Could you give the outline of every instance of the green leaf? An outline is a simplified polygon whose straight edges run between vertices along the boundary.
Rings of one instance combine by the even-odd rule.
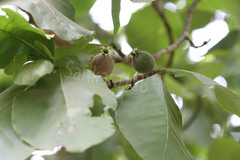
[[[204,84],[207,85],[214,86],[215,95],[219,104],[225,109],[230,112],[239,116],[240,116],[240,96],[229,89],[221,86],[216,82],[205,76],[194,72],[182,70],[174,69],[163,69],[168,72],[172,72],[177,77],[182,76],[191,75],[195,77],[199,80]]]
[[[41,30],[33,27],[19,14],[9,9],[1,9],[5,11],[8,17],[2,16],[0,16],[0,46],[1,44],[0,53],[0,68],[3,68],[8,65],[15,55],[22,54],[28,54],[33,57],[43,58],[50,59],[50,55],[53,55],[54,51],[54,42],[52,38],[52,40],[48,40],[45,35],[45,33]],[[40,44],[36,42],[41,42],[41,46]]]
[[[81,47],[77,44],[72,44],[74,45],[64,46],[60,47],[56,49],[55,58],[54,56],[55,61],[56,61],[61,58],[65,56],[81,54],[91,54],[96,55],[94,54],[100,53],[100,45],[96,44],[88,44],[87,46]]]
[[[198,73],[184,70],[176,69],[172,69],[166,68],[168,69],[164,69],[164,71],[170,72],[174,74],[177,77],[191,75],[195,77],[202,83],[206,85],[219,85],[218,83],[207,77]]]
[[[23,90],[24,87],[19,87],[15,85],[11,87],[4,91],[0,94],[0,110],[7,106],[19,92]]]
[[[9,87],[13,84],[13,76],[8,75],[3,72],[5,71],[0,69],[0,93]]]
[[[39,81],[33,88],[18,95],[15,99],[13,106],[13,124],[15,129],[22,139],[34,147],[44,149],[51,149],[56,146],[63,145],[69,152],[82,152],[92,146],[102,142],[113,134],[115,128],[112,126],[113,120],[106,113],[96,117],[92,117],[89,108],[93,106],[94,102],[93,98],[96,93],[99,96],[104,104],[108,107],[116,108],[116,100],[115,96],[108,88],[103,80],[100,76],[96,76],[88,70],[83,70],[79,69],[78,72],[69,72],[69,69],[61,67],[59,72],[47,76],[39,80]]]
[[[182,120],[180,112],[174,101],[160,78],[156,75],[155,75],[136,84],[132,90],[125,91],[121,102],[116,113],[116,119],[123,134],[129,141],[133,146],[140,156],[145,160],[172,160],[176,159],[181,160],[189,160],[193,159],[188,151],[185,146],[181,136],[182,128]]]
[[[165,40],[168,39],[164,25],[157,14],[153,7],[149,6],[148,7],[144,7],[144,8],[139,10],[135,13],[132,16],[129,23],[126,27],[126,33],[128,42],[131,46],[133,48],[138,48],[141,50],[145,50],[153,54],[154,53],[168,45],[168,42]]]
[[[74,7],[75,9],[76,15],[76,19],[78,19],[84,16],[88,15],[90,9],[95,2],[97,0],[93,0],[81,1],[81,3],[79,3],[79,0],[70,0],[70,1]]]
[[[44,53],[48,56],[50,60],[53,60],[53,55],[52,57],[51,52],[41,41],[35,40],[34,43],[34,45],[38,48],[40,52]]]
[[[28,63],[23,66],[17,73],[14,78],[14,83],[20,85],[34,85],[39,79],[47,74],[50,74],[53,70],[54,66],[53,65],[50,61],[46,60],[36,60],[38,61],[30,62]]]
[[[16,73],[23,65],[27,60],[27,55],[25,54],[19,54],[21,55],[16,55],[8,65],[4,68],[4,72],[9,75],[12,75]]]
[[[240,3],[239,0],[231,0],[231,3],[229,3],[229,0],[221,0],[221,3],[219,3],[219,0],[213,0],[209,1],[202,1],[198,4],[197,8],[198,8],[202,10],[210,11],[215,14],[216,10],[221,10],[228,14],[232,14],[231,15],[228,19],[228,20],[240,23],[239,17],[240,11],[238,5],[239,7]],[[192,3],[192,1],[188,1],[187,3]]]
[[[234,139],[226,137],[222,137],[224,138],[218,139],[214,142],[210,148],[208,159],[211,160],[225,160],[229,159],[234,160],[239,160],[240,158],[240,151],[239,153],[240,148],[240,144],[235,141]]]
[[[1,160],[22,160],[30,156],[33,149],[26,145],[16,134],[12,126],[11,113],[11,107],[13,99],[18,93],[24,89],[24,87],[12,86],[12,87],[8,89],[0,94],[0,145],[0,150]]]
[[[118,31],[120,26],[119,17],[121,4],[121,0],[112,0],[112,17],[114,28],[114,34],[117,34]]]
[[[209,11],[198,9],[196,11],[195,9],[192,20],[191,27],[192,30],[195,29],[201,28],[208,24],[212,19],[214,17],[214,13],[213,13]]]
[[[70,69],[69,72],[74,72],[74,69],[77,73],[79,71],[79,67],[81,69],[86,68],[86,67],[89,63],[89,62],[93,55],[95,55],[98,53],[100,53],[100,45],[92,44],[90,44],[82,48],[78,47],[78,45],[74,45],[66,46],[61,47],[56,50],[56,54],[55,59],[56,59],[55,64],[57,66],[63,66],[66,68]]]
[[[215,95],[219,104],[225,109],[228,111],[237,115],[240,117],[240,95],[239,95],[228,89],[219,85],[215,85],[214,87]]]
[[[133,14],[129,23],[126,27],[126,33],[128,42],[131,46],[133,48],[139,48],[140,50],[144,50],[149,52],[153,54],[154,53],[168,46],[169,44],[168,39],[168,34],[164,24],[161,20],[159,16],[152,6],[148,6],[139,10],[135,13]],[[165,10],[166,16],[171,26],[179,26],[177,27],[173,27],[174,38],[175,37],[179,37],[180,32],[182,32],[182,21],[179,15],[178,15],[167,10]]]
[[[55,62],[55,66],[57,67],[59,66],[63,66],[63,65],[68,69],[69,73],[69,74],[73,74],[74,72],[78,72],[80,68],[81,69],[84,69],[87,65],[91,58],[91,56],[87,54],[81,54],[77,55],[72,55],[66,56],[62,58],[61,58]]]
[[[53,31],[61,38],[65,40],[70,40],[68,41],[79,39],[83,37],[86,39],[90,38],[93,34],[94,32],[86,29],[82,27],[73,21],[74,10],[73,6],[68,2],[70,1],[62,0],[33,0],[35,1],[29,0],[24,0],[26,1],[18,0],[12,0],[4,3],[2,4],[14,4],[27,11],[32,15],[37,25],[41,28],[48,29]]]

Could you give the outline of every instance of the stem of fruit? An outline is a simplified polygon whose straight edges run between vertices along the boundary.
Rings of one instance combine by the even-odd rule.
[[[161,57],[161,56],[172,52],[178,48],[184,41],[190,39],[189,36],[190,27],[193,15],[194,12],[197,5],[200,1],[201,0],[194,0],[194,1],[188,10],[188,13],[184,29],[182,35],[177,41],[165,48],[161,50],[153,55],[156,60]],[[109,88],[114,88],[130,84],[132,85],[133,83],[135,84],[136,82],[151,76],[157,73],[157,71],[153,71],[153,72],[146,74],[138,74],[133,78],[129,80],[127,80],[112,82],[106,81],[106,85],[107,84]],[[127,61],[125,62],[129,62],[129,60],[122,58],[122,62]]]

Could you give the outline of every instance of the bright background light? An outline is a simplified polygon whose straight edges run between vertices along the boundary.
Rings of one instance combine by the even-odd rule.
[[[234,114],[235,115],[230,116],[229,120],[229,124],[230,124],[235,127],[240,126],[240,117],[238,117],[238,116]]]
[[[96,2],[90,10],[90,14],[94,22],[98,24],[102,29],[109,31],[113,30],[113,26],[111,10],[111,1],[109,0],[97,0]],[[146,4],[144,3],[134,3],[129,0],[121,0],[120,22],[120,26],[122,26],[127,25],[131,17],[132,13],[141,8]]]
[[[193,62],[199,62],[203,60],[204,58],[204,56],[208,51],[210,49],[214,46],[228,34],[229,30],[227,22],[223,19],[227,16],[227,14],[221,11],[216,11],[215,15],[214,20],[208,23],[205,27],[197,29],[192,32],[192,40],[195,45],[198,46],[202,45],[204,41],[209,41],[206,46],[201,47],[196,49],[197,48],[190,47],[188,55],[188,58]]]
[[[223,86],[223,87],[227,87],[227,83],[226,79],[222,76],[216,76],[218,77],[214,78],[214,81]]]

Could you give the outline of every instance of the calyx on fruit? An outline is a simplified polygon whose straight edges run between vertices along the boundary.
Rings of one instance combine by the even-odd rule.
[[[131,53],[132,57],[133,57],[132,61],[132,65],[135,70],[140,73],[148,73],[152,72],[155,65],[155,60],[153,56],[147,52],[145,51],[141,51],[137,49],[134,49]]]
[[[92,71],[97,75],[102,75],[100,76],[105,77],[111,74],[113,70],[114,66],[114,61],[110,55],[110,53],[109,49],[105,48],[106,47],[101,47],[101,53],[97,54],[92,60],[91,65],[92,63]]]

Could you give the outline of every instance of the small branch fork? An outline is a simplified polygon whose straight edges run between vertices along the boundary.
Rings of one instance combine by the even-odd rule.
[[[188,11],[188,13],[184,29],[182,35],[177,41],[173,43],[172,33],[171,28],[167,20],[163,11],[163,4],[162,0],[157,0],[152,4],[161,18],[162,18],[165,25],[168,31],[170,45],[167,47],[159,51],[153,55],[156,60],[160,58],[162,56],[166,54],[171,53],[172,57],[171,56],[167,65],[168,66],[170,66],[172,62],[173,56],[173,52],[186,40],[188,40],[191,46],[195,48],[198,48],[203,46],[207,44],[210,40],[209,41],[205,41],[201,46],[195,46],[193,42],[190,40],[189,35],[190,27],[192,19],[193,14],[197,5],[200,1],[201,0],[194,0]],[[106,81],[106,85],[107,84],[109,88],[114,88],[122,86],[131,84],[132,87],[137,81],[144,79],[153,75],[157,73],[159,71],[153,71],[153,72],[146,74],[137,74],[134,78],[127,80],[113,82],[111,81]],[[118,53],[121,58],[122,56],[122,61],[118,60],[118,62],[123,62],[129,64],[129,62],[130,62],[117,46],[114,44],[112,44],[113,49]]]
[[[168,54],[168,53],[173,51],[177,49],[185,40],[190,40],[189,35],[190,27],[192,19],[193,13],[197,5],[200,1],[201,0],[195,0],[190,7],[188,11],[188,14],[186,22],[183,33],[182,34],[182,35],[176,42],[162,50],[154,54],[155,59],[157,59],[161,57],[163,55]]]

